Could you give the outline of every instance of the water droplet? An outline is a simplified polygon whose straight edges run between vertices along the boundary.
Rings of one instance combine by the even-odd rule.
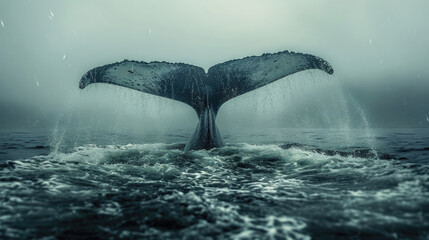
[[[51,10],[50,12],[50,15],[48,16],[50,20],[53,20],[54,16],[54,14]]]

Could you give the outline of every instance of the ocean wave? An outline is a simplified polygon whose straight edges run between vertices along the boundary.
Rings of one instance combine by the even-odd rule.
[[[413,226],[418,229],[427,226],[428,175],[426,166],[416,164],[412,167],[394,159],[378,159],[367,154],[370,150],[349,151],[331,151],[298,144],[271,144],[267,145],[233,144],[218,149],[182,152],[182,144],[148,144],[102,145],[89,144],[75,147],[66,152],[59,152],[6,162],[0,180],[0,222],[0,236],[14,238],[71,238],[81,236],[100,238],[206,238],[247,239],[251,238],[272,239],[309,239],[322,229],[326,237],[334,233],[352,234],[358,232],[370,232],[380,237],[392,237],[391,224],[400,229]],[[374,223],[378,232],[374,233]],[[56,226],[48,229],[43,226]]]

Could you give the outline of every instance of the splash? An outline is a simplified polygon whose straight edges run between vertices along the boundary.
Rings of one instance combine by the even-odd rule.
[[[427,171],[427,167],[419,165],[409,169],[398,160],[375,160],[361,151],[335,152],[306,145],[257,145],[243,144],[231,145],[218,149],[184,152],[180,150],[182,144],[152,144],[100,145],[89,144],[76,147],[67,152],[54,151],[48,155],[13,161],[11,167],[3,169],[0,184],[0,195],[8,198],[0,198],[0,236],[11,238],[67,238],[83,236],[97,238],[160,238],[175,239],[208,238],[245,239],[249,238],[272,239],[309,239],[317,236],[326,237],[338,234],[353,236],[356,232],[376,234],[378,238],[391,237],[394,233],[399,238],[409,236],[400,229],[412,228],[424,234],[427,216],[420,211],[429,196],[426,190],[427,175],[412,173]],[[396,226],[394,232],[391,228],[392,223]]]

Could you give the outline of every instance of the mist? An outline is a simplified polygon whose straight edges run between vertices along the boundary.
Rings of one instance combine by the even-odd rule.
[[[52,126],[65,119],[68,124],[97,126],[101,128],[142,129],[195,128],[197,117],[192,108],[182,103],[115,86],[99,84],[80,91],[77,84],[84,73],[93,67],[124,60],[182,62],[202,67],[207,71],[211,66],[228,60],[286,50],[307,53],[324,58],[333,66],[335,73],[331,77],[320,71],[307,71],[290,76],[255,91],[230,100],[220,110],[217,123],[220,129],[243,127],[326,127],[331,128],[374,127],[429,127],[429,72],[428,68],[429,52],[427,45],[429,38],[427,10],[429,5],[428,1],[311,1],[82,1],[6,1],[0,1],[0,105],[0,127],[29,127]]]

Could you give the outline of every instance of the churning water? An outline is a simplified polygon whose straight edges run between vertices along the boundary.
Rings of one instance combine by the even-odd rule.
[[[225,140],[231,144],[219,149],[186,152],[182,151],[191,131],[170,131],[161,137],[164,144],[160,144],[159,136],[140,137],[130,133],[116,134],[101,132],[84,137],[82,132],[68,132],[53,144],[47,131],[23,131],[3,130],[1,135],[0,164],[0,239],[67,239],[80,238],[103,239],[318,239],[428,239],[429,233],[429,131],[425,129],[373,130],[373,146],[369,146],[365,131],[357,130],[344,131],[320,129],[258,129],[224,134]],[[140,141],[146,144],[127,144]],[[88,144],[96,141],[101,145]]]

